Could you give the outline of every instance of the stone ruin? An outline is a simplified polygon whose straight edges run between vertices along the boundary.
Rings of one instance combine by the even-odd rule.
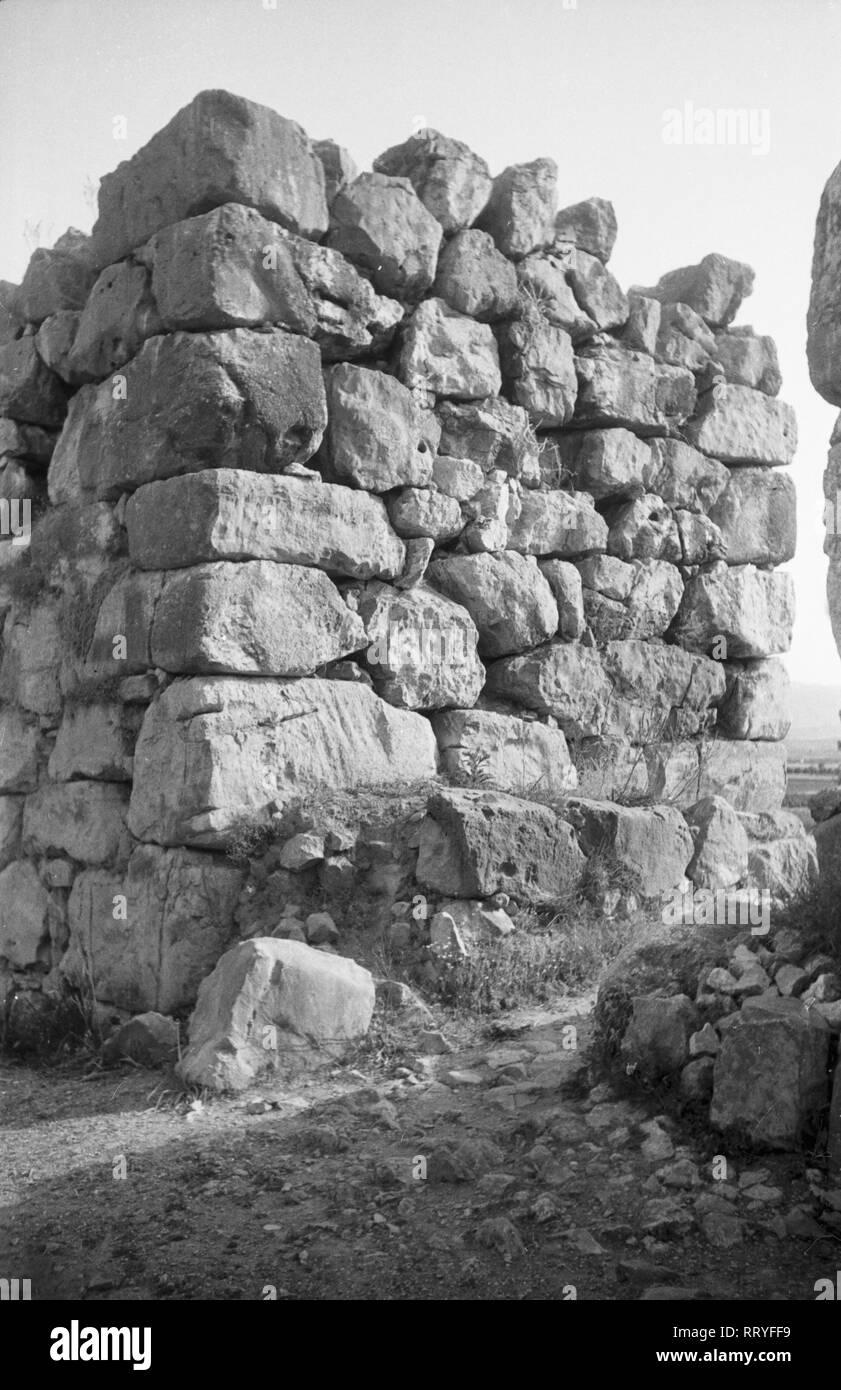
[[[0,412],[3,650],[0,678],[0,984],[8,1038],[26,1038],[68,988],[87,991],[108,1016],[188,1015],[201,991],[181,1074],[204,1085],[243,1087],[264,1067],[365,1033],[376,997],[372,978],[342,947],[343,907],[362,894],[394,958],[414,951],[428,975],[483,936],[511,933],[514,908],[547,905],[578,888],[594,853],[610,853],[647,900],[726,893],[740,910],[763,894],[776,908],[808,890],[816,874],[814,841],[785,811],[786,652],[794,618],[792,580],[776,568],[795,554],[794,412],[778,398],[781,380],[773,341],[733,322],[754,281],[750,267],[717,254],[625,293],[607,267],[618,228],[611,204],[597,197],[558,211],[556,163],[543,157],[496,174],[462,142],[423,129],[358,174],[347,151],[263,107],[221,91],[206,91],[101,183],[97,224],[35,252],[19,287],[0,283]],[[749,1114],[742,1055],[760,1033],[772,1043],[761,1085],[787,1089],[788,1108],[773,1133],[757,1119],[753,1137],[791,1144],[827,1099],[829,1045],[841,1026],[827,965],[739,919],[743,934],[669,926],[666,979],[637,957],[604,985],[602,1011],[629,1066],[672,1074],[725,1125]],[[258,1023],[274,1037],[261,1055]]]

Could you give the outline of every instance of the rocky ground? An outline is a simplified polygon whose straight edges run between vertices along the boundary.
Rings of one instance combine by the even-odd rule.
[[[722,1153],[709,1133],[678,1116],[667,1095],[611,1089],[589,1065],[592,995],[483,1023],[440,1012],[423,1038],[379,1013],[370,1040],[350,1062],[304,1081],[221,1102],[183,1092],[170,1074],[130,1066],[108,1069],[84,1056],[40,1070],[13,1060],[0,1066],[3,1166],[0,1176],[0,1254],[3,1269],[32,1280],[33,1299],[89,1300],[317,1299],[412,1300],[713,1298],[812,1301],[817,1279],[834,1278],[841,1245],[841,1193],[806,1156]]]

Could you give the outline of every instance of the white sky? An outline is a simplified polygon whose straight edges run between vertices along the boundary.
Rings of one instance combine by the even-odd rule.
[[[301,123],[313,138],[333,137],[348,147],[361,168],[409,134],[416,119],[469,143],[497,172],[508,164],[548,154],[558,162],[561,206],[596,193],[614,201],[620,231],[611,266],[623,286],[654,283],[663,272],[716,251],[750,262],[757,272],[756,290],[738,318],[777,339],[784,380],[781,395],[796,407],[801,442],[793,468],[798,487],[799,543],[793,570],[799,611],[789,668],[795,680],[841,685],[841,663],[830,632],[824,589],[821,473],[836,412],[812,391],[805,365],[805,327],[814,222],[822,186],[841,157],[841,6],[837,0],[576,0],[441,0],[281,0],[270,10],[271,0],[0,0],[0,278],[19,280],[28,258],[24,227],[39,222],[47,245],[70,224],[89,230],[92,218],[83,187],[129,156],[202,88],[223,87],[270,106]],[[749,146],[674,146],[662,141],[665,110],[706,107],[768,112],[770,143],[767,154],[754,154]],[[115,142],[112,123],[119,114],[127,119],[127,139]]]

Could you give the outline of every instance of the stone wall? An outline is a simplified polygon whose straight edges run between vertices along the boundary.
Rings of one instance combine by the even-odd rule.
[[[768,840],[795,835],[783,816],[787,651],[793,616],[792,580],[774,568],[794,555],[794,414],[777,396],[781,383],[773,341],[732,323],[754,280],[751,268],[716,254],[626,294],[607,267],[617,230],[612,205],[597,198],[558,211],[556,164],[543,157],[496,175],[461,142],[423,130],[358,175],[346,151],[266,109],[222,92],[204,92],[101,184],[97,225],[34,254],[20,287],[0,283],[0,414],[3,658],[0,674],[0,972],[4,992],[86,978],[100,999],[127,1009],[183,1010],[235,934],[244,874],[227,851],[321,789],[346,792],[437,783],[414,852],[425,889],[472,900],[497,891],[548,899],[607,835],[641,860],[653,823],[627,803],[659,802],[660,889],[686,880],[720,887],[721,875],[697,848],[728,809],[706,799],[724,796],[740,816],[727,886],[768,881]],[[341,880],[343,848],[321,846],[321,859]],[[32,541],[8,533],[32,503]]]

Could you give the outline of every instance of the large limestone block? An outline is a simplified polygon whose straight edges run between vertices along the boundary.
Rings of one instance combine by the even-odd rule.
[[[684,426],[687,439],[700,450],[727,464],[742,464],[783,465],[791,463],[797,447],[797,425],[793,408],[786,403],[744,386],[720,385],[702,398],[699,413]]]
[[[330,207],[330,225],[325,245],[338,251],[369,276],[377,292],[398,300],[418,301],[434,281],[438,254],[443,234],[441,225],[417,197],[409,180],[375,172],[361,174],[336,195]]]
[[[229,844],[242,824],[268,825],[273,811],[322,787],[345,790],[424,780],[436,775],[436,749],[431,727],[422,716],[390,707],[365,684],[307,678],[291,682],[216,677],[175,680],[148,709],[136,747],[129,827],[137,838],[162,844],[222,848]]]
[[[644,295],[658,300],[663,304],[685,304],[701,316],[710,326],[718,328],[729,324],[735,316],[744,298],[752,294],[754,273],[751,267],[717,253],[709,253],[696,265],[681,268],[664,274],[655,287],[639,291]]]
[[[48,958],[46,954],[49,942],[60,921],[60,909],[39,879],[34,867],[29,861],[21,860],[8,864],[0,873],[0,958],[4,958],[13,968],[24,969]]]
[[[773,566],[782,565],[795,555],[797,523],[795,485],[790,475],[769,469],[748,467],[732,470],[727,486],[710,512],[710,518],[718,527],[725,545],[727,562],[732,565],[749,564]]]
[[[96,998],[134,1012],[150,1008],[166,1013],[192,1006],[201,984],[230,942],[243,874],[224,857],[201,852],[146,845],[135,847],[124,875],[104,870],[85,870],[75,878],[68,905],[69,948],[61,963],[61,971],[70,981],[92,984]]]
[[[719,709],[718,724],[722,734],[734,739],[758,739],[776,741],[785,739],[791,726],[789,699],[790,678],[783,663],[777,659],[757,660],[725,663],[727,686],[726,696]]]
[[[162,332],[164,327],[152,294],[150,273],[145,266],[132,259],[105,268],[100,274],[81,313],[71,347],[66,359],[67,378],[75,382],[100,381],[115,372],[136,354],[145,340]]]
[[[446,242],[439,256],[433,293],[459,313],[468,315],[481,322],[492,323],[512,315],[517,305],[517,270],[496,248],[490,235],[477,229],[466,229],[458,232]]]
[[[557,453],[559,468],[570,475],[576,488],[589,493],[597,500],[608,498],[629,498],[655,490],[651,485],[655,474],[655,462],[650,445],[625,428],[594,429],[555,436],[550,445]]]
[[[4,462],[12,459],[39,466],[38,472],[48,464],[53,452],[56,437],[54,433],[38,426],[29,425],[6,418],[0,418],[0,459]]]
[[[477,653],[478,633],[468,609],[421,584],[405,592],[374,581],[360,596],[358,607],[370,645],[366,658],[378,694],[390,704],[405,709],[438,709],[461,705],[470,707],[479,697],[486,673]]]
[[[607,544],[608,527],[606,521],[596,511],[591,497],[585,492],[570,493],[559,490],[538,491],[530,490],[523,493],[516,516],[509,515],[508,532],[508,548],[526,555],[565,558],[577,558],[604,551]]]
[[[326,574],[315,568],[259,561],[239,563],[216,562],[166,574],[161,596],[155,607],[150,645],[152,665],[177,674],[223,673],[228,674],[294,676],[314,673],[316,668],[361,648],[365,642],[364,627],[357,616],[351,612]]]
[[[487,204],[477,220],[477,226],[491,234],[499,250],[514,261],[550,243],[554,235],[554,221],[557,209],[557,164],[550,158],[540,158],[525,164],[509,166],[494,178]]]
[[[36,348],[35,337],[21,338],[0,346],[0,415],[28,424],[48,428],[60,427],[67,411],[67,395],[64,385],[58,376],[45,365]]]
[[[751,565],[729,567],[722,561],[688,579],[674,632],[675,640],[688,650],[699,652],[714,650],[719,654],[737,658],[764,657],[785,653],[790,648],[794,613],[794,590],[791,578],[787,573],[762,571]],[[722,637],[726,645],[722,651],[719,644]]]
[[[554,559],[539,562],[540,570],[548,582],[558,607],[559,618],[558,636],[566,640],[572,641],[582,636],[586,625],[583,606],[583,590],[581,576],[575,565],[570,562]]]
[[[0,793],[28,792],[35,789],[38,779],[40,738],[37,720],[32,716],[27,716],[18,708],[8,705],[0,708]]]
[[[696,887],[715,889],[732,887],[746,877],[748,869],[748,838],[736,812],[728,801],[719,796],[709,796],[699,800],[684,813],[693,839],[694,853],[686,873]]]
[[[311,142],[313,147],[323,166],[325,177],[325,191],[328,208],[338,192],[357,177],[358,167],[349,152],[330,138]]]
[[[375,1004],[374,980],[368,971],[347,958],[326,954],[298,941],[261,938],[240,943],[223,956],[203,984],[189,1024],[189,1046],[177,1068],[184,1082],[219,1092],[239,1092],[269,1073],[284,1076],[298,1070],[331,1061],[367,1033]]]
[[[571,827],[547,806],[518,799],[502,792],[452,788],[430,796],[421,830],[417,877],[419,883],[436,891],[462,898],[482,898],[501,891],[528,902],[550,902],[580,882],[585,862]]]
[[[391,495],[388,502],[388,515],[395,532],[400,536],[409,539],[430,538],[436,543],[441,544],[453,539],[464,529],[465,520],[459,503],[447,493],[431,488],[406,487]]]
[[[700,740],[656,741],[634,747],[627,738],[591,738],[570,745],[570,753],[578,773],[581,793],[598,798],[625,798],[631,795],[645,800],[666,801],[687,809],[704,796],[721,795],[739,811],[754,809],[770,812],[779,810],[785,793],[785,751],[778,745],[720,739],[712,742]]]
[[[841,241],[838,231],[841,202],[841,163],[829,177],[822,194],[816,223],[811,276],[811,293],[807,319],[808,338],[807,351],[811,381],[816,390],[831,404],[841,406]]]
[[[104,865],[118,858],[125,850],[125,820],[128,795],[126,788],[113,782],[79,781],[44,784],[26,800],[22,830],[24,849],[45,855],[65,854],[83,864]]]
[[[282,229],[250,208],[230,203],[203,215],[178,223],[159,232],[138,254],[152,269],[152,291],[166,330],[208,331],[239,326],[272,325],[313,338],[319,343],[325,360],[356,356],[385,348],[404,312],[397,302],[377,295],[369,282],[340,253]]]
[[[698,745],[698,773],[696,799],[709,795],[721,795],[740,812],[777,812],[782,805],[786,787],[786,754],[783,744],[717,738]]]
[[[649,441],[654,465],[649,486],[646,490],[659,496],[672,507],[699,513],[710,513],[729,484],[732,474],[724,465],[695,449],[683,441],[671,438],[654,438]]]
[[[769,894],[773,908],[786,907],[808,898],[817,886],[820,872],[818,851],[814,837],[805,833],[804,827],[799,823],[795,832],[763,843],[750,842],[748,868],[750,886]]]
[[[568,277],[567,268],[571,248],[567,247],[565,256],[542,251],[531,253],[516,263],[516,277],[521,289],[519,308],[521,313],[535,310],[552,325],[568,333],[573,343],[577,344],[593,337],[598,330],[595,322],[580,305],[574,293]]]
[[[342,363],[331,368],[326,374],[328,425],[324,443],[326,455],[336,479],[379,494],[401,486],[423,486],[431,480],[432,454],[421,434],[420,413],[410,390],[394,377],[365,367]]]
[[[276,474],[289,464],[306,462],[319,446],[326,423],[326,406],[319,351],[311,341],[276,330],[264,334],[241,328],[216,334],[180,333],[150,338],[124,370],[120,389],[110,381],[83,389],[74,400],[74,409],[54,453],[48,477],[51,501],[79,500],[79,492],[111,500],[149,481],[215,467],[228,467]]]
[[[440,223],[446,233],[455,233],[470,226],[485,206],[491,191],[492,182],[487,164],[465,144],[429,127],[418,131],[402,144],[391,147],[373,161],[373,169],[379,173],[408,179],[422,203]]]
[[[575,361],[571,338],[565,330],[550,323],[537,310],[531,310],[522,317],[499,328],[500,357],[507,393],[526,410],[535,428],[556,428],[569,423],[575,407],[577,388]]]
[[[120,702],[66,705],[48,766],[48,775],[52,781],[70,781],[77,778],[119,782],[131,781],[136,728],[132,717]]]
[[[714,357],[723,369],[726,380],[733,384],[746,386],[772,396],[777,396],[782,383],[775,342],[771,337],[756,335],[750,326],[728,328],[716,333]]]
[[[580,308],[596,325],[600,332],[616,331],[624,325],[629,316],[629,302],[618,282],[598,257],[575,247],[567,258],[567,278]]]
[[[597,197],[592,197],[560,210],[556,215],[554,229],[556,243],[570,242],[582,250],[596,256],[605,264],[610,259],[618,229],[618,225],[614,208],[610,201]]]
[[[681,538],[675,514],[655,494],[644,494],[634,500],[612,509],[609,514],[610,526],[608,538],[608,550],[612,556],[628,562],[634,559],[657,559],[675,564],[683,562]]]
[[[501,389],[501,379],[497,344],[491,327],[454,310],[443,298],[430,298],[419,305],[405,326],[399,368],[400,377],[408,388],[427,389],[439,396],[457,400],[472,400],[494,395]]]
[[[678,809],[672,806],[632,807],[574,797],[567,802],[564,815],[576,828],[579,844],[585,855],[602,854],[634,879],[639,890],[645,897],[654,897],[681,884],[693,853],[692,837]]]
[[[82,309],[95,277],[89,237],[75,229],[69,229],[50,249],[39,247],[34,251],[15,296],[15,312],[22,319],[37,325],[58,312]]]
[[[597,556],[577,562],[577,569],[581,578],[584,615],[597,644],[628,638],[647,639],[664,635],[679,609],[684,587],[679,570],[668,562],[657,560],[637,560],[627,563],[613,556]]]
[[[753,1003],[731,1018],[722,1033],[720,1049],[716,1058],[710,1120],[715,1127],[771,1149],[796,1149],[807,1127],[815,1124],[827,1098],[827,1069],[830,1034],[826,1022],[813,1010],[809,1010],[797,999],[780,999]]]
[[[635,640],[609,642],[602,651],[572,643],[552,642],[520,656],[508,657],[492,664],[488,671],[487,692],[555,717],[568,738],[583,739],[594,737],[625,738],[636,744],[688,738],[704,730],[712,720],[712,710],[724,694],[724,676],[719,663],[684,653],[679,648]]]
[[[557,632],[559,621],[558,609],[549,584],[540,571],[535,560],[510,551],[494,554],[453,555],[433,562],[427,572],[429,582],[467,610],[478,629],[480,654],[492,658],[523,651],[540,644]]]
[[[307,237],[318,239],[328,226],[323,168],[302,128],[266,107],[221,90],[202,91],[144,146],[100,181],[99,216],[92,233],[92,250],[98,267],[117,262],[163,227],[228,202],[254,207],[268,218]]]
[[[570,760],[566,739],[561,730],[539,722],[482,710],[450,710],[432,718],[445,773],[454,780],[472,778],[482,786],[524,797],[538,792],[552,796],[561,796],[577,787],[577,775]]]
[[[607,426],[625,427],[643,435],[666,434],[672,429],[681,427],[694,410],[696,397],[693,374],[685,368],[655,363],[650,356],[637,352],[628,352],[616,346],[599,346],[582,349],[575,359],[578,388],[572,424],[580,427]]]
[[[19,858],[23,811],[24,807],[24,796],[0,796],[0,871]]]
[[[670,304],[662,306],[654,353],[657,360],[677,366],[683,366],[699,375],[699,379],[708,380],[710,373],[718,371],[718,364],[713,365],[715,350],[715,337],[701,317],[686,304]]]
[[[441,424],[440,453],[457,458],[466,458],[480,465],[485,473],[500,470],[530,486],[539,479],[538,446],[525,409],[499,398],[491,397],[484,400],[462,403],[446,400],[441,402],[436,412]]]
[[[179,568],[215,560],[267,559],[289,564],[318,566],[332,574],[365,579],[375,577],[390,579],[400,576],[405,560],[405,546],[391,528],[383,501],[364,492],[292,477],[268,477],[229,468],[189,474],[143,487],[132,496],[125,511],[131,562],[142,569]]]
[[[71,636],[63,625],[58,601],[50,598],[30,608],[16,607],[9,610],[3,628],[3,654],[0,666],[0,698],[18,703],[23,709],[49,719],[55,717],[61,710],[59,675],[63,644]]]

